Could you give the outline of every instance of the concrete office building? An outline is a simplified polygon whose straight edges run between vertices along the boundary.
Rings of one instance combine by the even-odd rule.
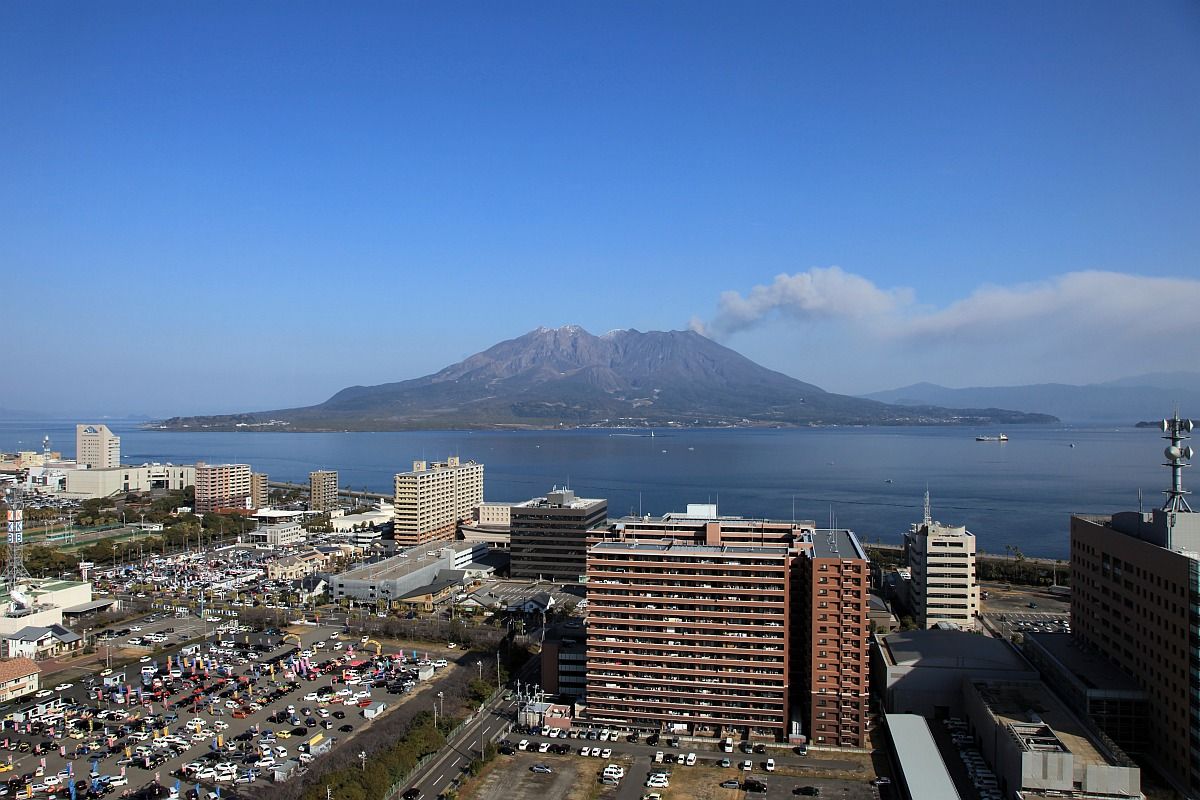
[[[78,424],[76,428],[76,463],[87,468],[114,468],[120,466],[120,438],[116,436],[104,424],[94,425]]]
[[[309,509],[315,511],[330,511],[339,507],[338,478],[338,471],[318,470],[309,473],[310,491]]]
[[[932,719],[965,716],[962,694],[964,680],[1037,681],[1038,673],[1007,641],[960,630],[927,629],[901,632],[875,637],[872,647],[871,677],[876,694],[887,713],[917,714]]]
[[[252,473],[250,481],[250,496],[251,508],[256,509],[265,508],[269,506],[269,476],[265,473]]]
[[[1140,770],[1125,754],[1090,730],[1039,682],[967,681],[963,688],[966,719],[981,754],[994,773],[1004,797],[1100,798],[1142,798]]]
[[[81,499],[107,497],[118,493],[141,492],[160,490],[180,490],[195,484],[196,469],[193,465],[145,464],[140,466],[126,466],[110,468],[64,470],[63,490],[60,494]]]
[[[1025,656],[1038,670],[1043,680],[1064,702],[1075,715],[1083,719],[1089,719],[1125,751],[1135,756],[1146,755],[1150,746],[1148,735],[1151,730],[1148,693],[1132,679],[1101,654],[1085,649],[1078,638],[1066,633],[1025,633],[1022,651]]]
[[[252,509],[251,494],[251,467],[246,464],[206,464],[201,462],[196,465],[195,500],[195,511],[200,514],[213,512],[223,509]]]
[[[868,578],[866,557],[852,532],[816,530],[813,522],[795,523],[719,516],[714,505],[689,505],[687,514],[621,518],[588,549],[587,575],[589,608],[587,714],[601,722],[640,729],[685,731],[694,735],[747,737],[840,746],[860,746],[865,742],[868,682],[867,640]]]
[[[511,506],[511,550],[510,573],[513,578],[576,582],[586,571],[586,544],[595,530],[607,525],[607,500],[577,498],[572,490],[556,488],[547,495]]]
[[[979,586],[976,571],[976,539],[965,527],[944,525],[931,519],[929,496],[926,492],[924,521],[913,525],[905,537],[905,553],[911,577],[908,602],[920,627],[929,628],[945,623],[969,630],[974,628],[979,611]]]
[[[511,510],[515,503],[485,502],[476,507],[475,521],[480,526],[508,529],[511,523]]]
[[[544,642],[540,657],[542,689],[549,696],[564,696],[577,698],[585,695],[587,678],[587,657],[586,648],[583,643],[572,639],[549,639]]]
[[[247,534],[248,542],[256,546],[273,549],[288,547],[304,543],[306,539],[306,533],[303,527],[297,522],[283,522],[275,524],[261,525]]]
[[[1189,508],[1181,476],[1193,453],[1186,443],[1194,424],[1176,417],[1163,422],[1166,462],[1172,477],[1163,507],[1149,513],[1125,512],[1107,516],[1076,515],[1071,517],[1071,632],[1091,651],[1102,653],[1147,692],[1149,705],[1148,755],[1187,797],[1200,797],[1200,679],[1200,593],[1200,516]]]
[[[457,456],[451,456],[444,462],[414,461],[410,472],[396,474],[394,481],[394,511],[395,515],[394,536],[398,547],[415,546],[454,539],[459,523],[470,521],[475,508],[482,503],[484,466],[473,461],[461,463]]]
[[[474,576],[490,570],[477,565],[477,561],[486,555],[488,549],[484,545],[462,542],[440,544],[436,550],[412,549],[392,557],[332,576],[331,593],[334,601],[345,597],[368,603],[397,601],[414,591],[433,584],[441,573],[452,573],[460,586],[472,582]]]

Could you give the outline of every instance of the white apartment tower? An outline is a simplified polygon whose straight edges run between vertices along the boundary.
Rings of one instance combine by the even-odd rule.
[[[396,474],[394,481],[394,536],[398,547],[426,544],[430,542],[454,539],[459,521],[471,521],[475,508],[483,502],[483,465],[472,461],[461,463],[457,456],[451,456],[444,462],[413,461],[413,471]]]
[[[114,434],[103,424],[96,425],[78,424],[76,428],[76,461],[78,465],[93,469],[120,468],[120,438]]]
[[[921,628],[932,628],[943,622],[968,630],[974,629],[979,609],[979,587],[976,568],[976,543],[974,535],[963,526],[948,526],[932,520],[928,493],[926,493],[923,523],[913,525],[905,537],[905,549],[911,574],[910,599],[917,623]]]

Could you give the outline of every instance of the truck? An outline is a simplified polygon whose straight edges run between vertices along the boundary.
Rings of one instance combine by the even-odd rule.
[[[659,750],[660,751],[656,751],[654,758],[654,763],[663,763],[664,755],[663,751]]]
[[[734,749],[733,741],[732,737],[726,737],[723,741],[721,747],[722,752],[728,753],[732,753]]]

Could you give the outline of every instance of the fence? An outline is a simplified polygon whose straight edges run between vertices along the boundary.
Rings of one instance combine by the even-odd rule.
[[[389,789],[380,800],[390,800],[399,795],[406,783],[426,765],[440,755],[442,751],[440,750],[425,756],[418,760],[414,766],[389,788]],[[446,737],[447,745],[475,719],[474,714],[461,721]],[[481,708],[485,708],[499,696],[501,690],[496,690],[485,700],[481,704]],[[469,761],[453,780],[450,788],[458,788],[460,776],[469,766]],[[502,729],[497,735],[506,735],[511,729],[511,724],[506,728]]]

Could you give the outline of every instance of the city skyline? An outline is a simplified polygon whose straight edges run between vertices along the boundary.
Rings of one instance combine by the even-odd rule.
[[[1200,338],[1200,230],[1200,107],[1200,11],[1181,1],[1144,10],[1116,4],[864,7],[676,5],[392,7],[239,6],[6,7],[0,11],[0,84],[12,121],[0,134],[7,181],[0,184],[8,320],[21,342],[8,366],[19,374],[0,406],[59,414],[159,416],[261,410],[320,403],[342,387],[417,378],[540,325],[701,331],[763,365],[839,393],[861,393],[926,381],[952,386],[1101,381],[1194,363]]]

